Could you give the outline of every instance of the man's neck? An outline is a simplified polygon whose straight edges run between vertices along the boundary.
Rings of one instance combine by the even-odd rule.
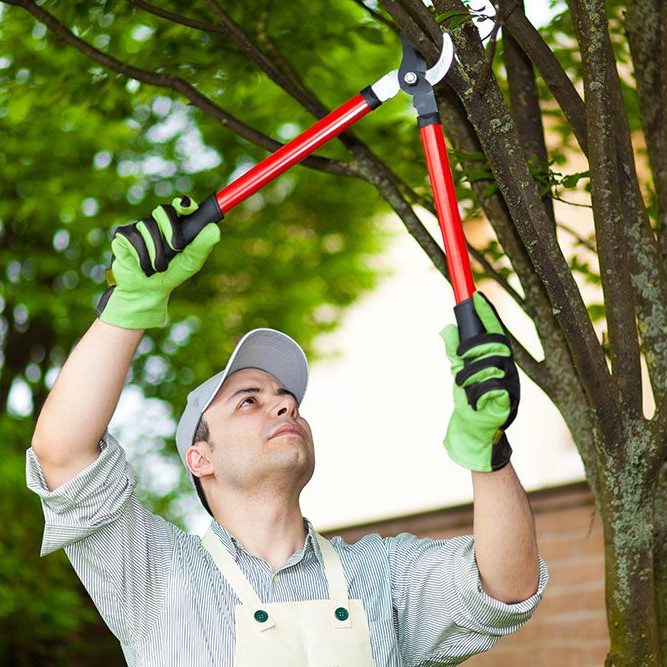
[[[211,509],[217,522],[227,530],[248,553],[263,558],[272,568],[274,572],[280,569],[293,553],[304,547],[307,532],[305,528],[302,514],[298,503],[282,504],[276,498],[269,502],[250,502],[246,499],[234,499],[227,497],[212,505]]]

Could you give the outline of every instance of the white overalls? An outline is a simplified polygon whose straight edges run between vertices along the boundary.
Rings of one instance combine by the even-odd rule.
[[[273,603],[262,602],[229,552],[209,527],[202,539],[203,545],[211,555],[220,571],[241,601],[235,608],[236,636],[235,667],[376,667],[372,657],[368,623],[362,600],[348,600],[347,583],[340,558],[330,543],[319,534],[315,534],[322,554],[329,593],[329,599]]]

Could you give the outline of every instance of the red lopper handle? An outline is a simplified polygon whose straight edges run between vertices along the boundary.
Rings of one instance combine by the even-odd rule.
[[[441,123],[436,122],[420,126],[420,133],[425,154],[439,224],[442,232],[448,268],[456,302],[454,309],[462,342],[482,333],[485,329],[475,311],[472,298],[475,289],[470,262],[451,171],[449,164]]]

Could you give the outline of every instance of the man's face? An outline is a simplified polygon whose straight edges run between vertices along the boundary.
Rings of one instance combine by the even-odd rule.
[[[213,443],[212,449],[205,445],[216,480],[226,489],[230,484],[237,491],[256,491],[262,488],[293,490],[298,494],[313,475],[315,460],[312,432],[307,421],[299,415],[296,398],[272,375],[262,370],[252,368],[238,371],[229,376],[204,414],[209,427],[210,439]]]

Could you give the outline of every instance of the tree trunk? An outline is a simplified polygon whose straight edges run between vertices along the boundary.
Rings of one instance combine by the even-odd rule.
[[[626,428],[626,442],[604,443],[604,451],[611,454],[606,457],[601,470],[601,489],[596,500],[603,522],[605,548],[606,594],[607,616],[611,645],[610,652],[605,663],[606,667],[621,667],[656,666],[664,664],[661,636],[666,630],[659,625],[659,607],[655,592],[664,588],[664,583],[657,580],[660,570],[656,566],[657,547],[655,526],[655,481],[644,453],[653,449],[652,437],[643,423],[630,434]]]
[[[667,462],[664,462],[656,486],[655,500],[654,521],[655,544],[654,557],[655,598],[657,607],[658,623],[663,660],[667,660]]]

